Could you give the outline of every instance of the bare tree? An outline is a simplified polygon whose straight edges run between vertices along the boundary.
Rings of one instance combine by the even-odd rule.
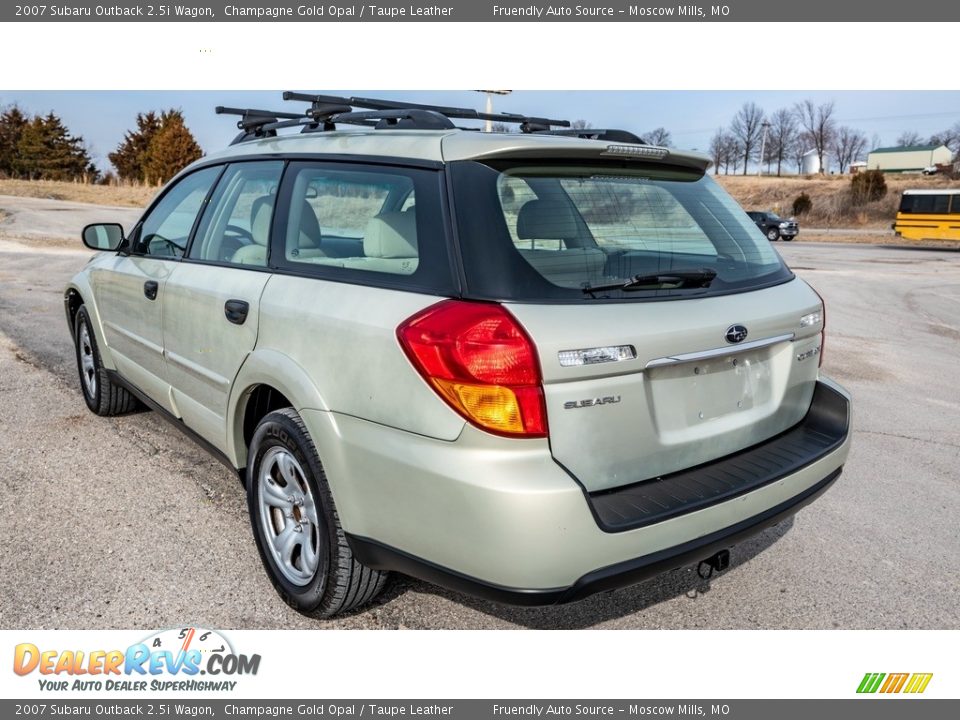
[[[797,142],[794,144],[790,154],[791,159],[797,164],[797,175],[802,174],[803,170],[803,160],[808,150],[806,145],[799,136]]]
[[[506,123],[500,122],[493,122],[491,125],[491,132],[496,133],[506,133],[511,132],[511,128]]]
[[[661,147],[671,147],[671,133],[663,127],[658,127],[642,135],[644,139],[648,144]]]
[[[940,145],[944,145],[948,147],[954,155],[955,158],[960,155],[960,120],[950,128],[935,134],[930,139],[930,144]]]
[[[724,139],[724,132],[721,127],[716,132],[711,139],[709,147],[709,152],[712,158],[714,167],[714,175],[718,175],[725,156]]]
[[[762,132],[762,125],[765,117],[762,109],[754,103],[750,102],[743,105],[734,117],[731,126],[731,132],[741,146],[743,163],[743,174],[747,175],[749,162],[756,153],[756,149],[760,143]]]
[[[736,174],[744,154],[742,142],[734,135],[729,131],[724,133],[723,145],[724,149],[724,174],[729,174],[731,166],[734,174]]]
[[[795,110],[802,133],[803,138],[809,146],[816,150],[820,166],[820,173],[826,173],[825,158],[835,131],[834,106],[833,102],[816,105],[813,101],[808,99],[796,105]]]
[[[861,157],[867,145],[867,137],[860,131],[844,126],[837,130],[831,143],[831,154],[838,164],[840,174],[843,174],[849,165]]]
[[[588,129],[592,127],[591,123],[583,119],[576,119],[571,124],[571,129],[578,130]]]
[[[909,130],[901,133],[895,141],[897,146],[903,147],[914,146],[923,144],[923,138],[915,131]]]
[[[770,128],[768,148],[769,155],[768,160],[776,162],[777,176],[781,175],[783,162],[792,152],[799,139],[799,130],[797,120],[793,112],[785,108],[776,111],[770,118]]]
[[[871,138],[869,146],[870,150],[874,150],[880,147],[882,141],[878,133],[874,133]]]

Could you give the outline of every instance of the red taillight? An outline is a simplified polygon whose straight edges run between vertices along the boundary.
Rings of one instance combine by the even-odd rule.
[[[448,404],[472,423],[488,431],[501,435],[525,437],[546,437],[547,422],[539,363],[531,340],[517,320],[499,304],[446,300],[423,310],[402,323],[397,330],[398,340],[414,366]]]

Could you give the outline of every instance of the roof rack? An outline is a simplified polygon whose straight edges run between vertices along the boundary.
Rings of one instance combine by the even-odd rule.
[[[569,121],[507,113],[486,113],[464,108],[363,98],[283,92],[283,100],[310,102],[310,108],[304,113],[279,112],[218,106],[214,111],[218,114],[229,114],[242,116],[237,125],[241,132],[231,144],[275,136],[277,129],[300,126],[303,133],[335,130],[337,123],[355,124],[380,129],[418,129],[431,130],[456,128],[450,119],[470,119],[519,124],[522,133],[550,132],[553,127],[570,128]]]

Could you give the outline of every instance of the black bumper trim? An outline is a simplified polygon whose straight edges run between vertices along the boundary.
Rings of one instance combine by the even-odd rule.
[[[615,533],[652,525],[671,518],[706,508],[756,490],[792,474],[834,451],[843,444],[849,433],[849,400],[822,382],[818,382],[815,387],[810,407],[805,417],[793,427],[757,445],[690,469],[612,489],[588,494],[587,499],[599,527],[607,532]]]
[[[506,587],[489,583],[440,566],[367,538],[347,534],[347,539],[357,560],[373,569],[399,572],[459,592],[499,603],[524,606],[540,606],[566,603],[581,600],[595,593],[630,586],[667,571],[709,558],[717,552],[730,547],[782,521],[823,494],[841,474],[842,468],[837,468],[821,481],[786,501],[746,520],[684,544],[599,569],[585,575],[568,588],[528,589]]]

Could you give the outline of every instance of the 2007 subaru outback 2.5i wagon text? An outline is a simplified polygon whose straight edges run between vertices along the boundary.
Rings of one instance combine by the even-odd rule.
[[[824,306],[817,294],[789,270],[741,208],[704,173],[709,163],[703,156],[650,146],[624,130],[566,130],[564,121],[504,115],[493,119],[521,123],[522,133],[500,134],[457,129],[450,118],[487,118],[476,111],[351,98],[287,95],[311,104],[306,114],[220,108],[240,116],[241,134],[228,149],[197,161],[170,182],[128,235],[117,225],[88,226],[83,241],[100,252],[70,282],[65,298],[85,401],[101,416],[130,411],[139,401],[163,414],[240,473],[246,484],[252,528],[266,570],[282,599],[303,612],[328,616],[372,600],[392,569],[497,601],[530,604],[568,602],[698,560],[722,567],[727,547],[789,515],[824,492],[839,475],[849,450],[850,399],[844,390],[818,373],[824,341]]]

